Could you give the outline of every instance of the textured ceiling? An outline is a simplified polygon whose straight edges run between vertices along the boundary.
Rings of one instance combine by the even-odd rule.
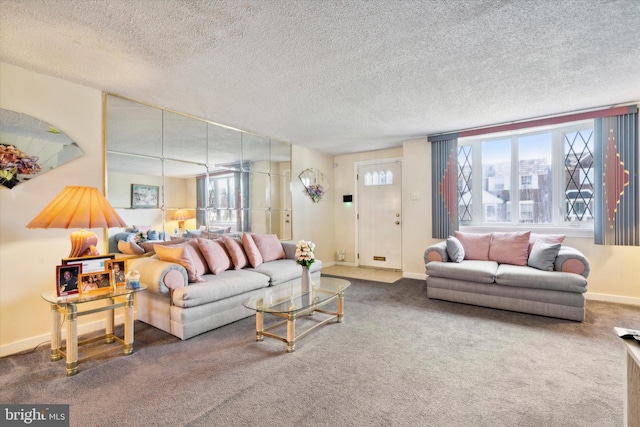
[[[341,154],[399,146],[403,139],[640,100],[640,0],[476,0],[350,0],[346,1],[236,0],[203,1],[141,0],[0,0],[0,61],[245,130],[333,154]]]

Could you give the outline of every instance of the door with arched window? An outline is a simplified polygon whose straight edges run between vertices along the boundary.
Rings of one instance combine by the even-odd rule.
[[[402,220],[401,161],[386,161],[379,163],[372,163],[361,164],[357,166],[358,188],[358,227],[358,262],[359,266],[386,268],[400,270],[402,266]]]

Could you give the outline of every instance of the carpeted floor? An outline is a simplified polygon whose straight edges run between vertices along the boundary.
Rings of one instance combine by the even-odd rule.
[[[325,325],[298,342],[296,352],[286,355],[283,342],[267,339],[259,344],[255,340],[253,316],[183,342],[143,323],[136,322],[135,353],[125,357],[115,354],[81,363],[78,376],[64,377],[64,361],[49,362],[49,348],[44,346],[31,353],[0,359],[0,403],[70,403],[72,426],[434,426],[622,426],[623,418],[624,351],[612,328],[616,326],[640,328],[640,307],[588,301],[586,322],[581,323],[426,299],[425,281],[402,279],[392,284],[353,279],[345,299],[345,323]]]

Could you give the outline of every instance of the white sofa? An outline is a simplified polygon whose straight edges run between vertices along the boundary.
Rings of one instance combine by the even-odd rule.
[[[523,251],[519,259],[525,258],[525,265],[514,265],[503,261],[519,250],[515,250],[510,246],[504,246],[504,242],[497,243],[496,235],[503,236],[516,233],[489,233],[489,246],[480,253],[474,249],[467,251],[472,256],[461,256],[452,249],[451,237],[446,241],[428,247],[424,254],[426,273],[427,297],[436,299],[579,321],[583,321],[585,317],[585,301],[584,294],[587,289],[587,279],[590,269],[588,260],[581,252],[574,248],[556,243],[547,246],[560,245],[555,257],[546,261],[546,267],[542,268],[530,258],[534,255],[532,248],[537,239],[543,241],[538,247],[544,246],[545,235],[531,235],[521,232],[518,238],[522,240],[525,234],[529,240],[529,247]],[[501,245],[502,256],[492,256],[491,248]],[[455,233],[464,241],[465,233]],[[466,236],[488,236],[467,233]]]
[[[157,255],[131,259],[128,268],[139,271],[141,284],[147,286],[147,290],[137,294],[136,299],[138,319],[184,340],[255,314],[252,310],[246,308],[242,305],[243,301],[270,286],[284,286],[298,280],[301,276],[303,267],[295,262],[296,243],[290,242],[281,242],[286,258],[262,263],[255,268],[229,269],[216,274],[209,273],[201,276],[205,281],[198,283],[189,283],[187,270],[182,265],[161,260]],[[319,278],[323,262],[316,260],[310,267],[311,277]]]

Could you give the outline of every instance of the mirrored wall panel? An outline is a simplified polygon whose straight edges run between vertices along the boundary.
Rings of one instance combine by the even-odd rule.
[[[106,147],[107,197],[128,225],[136,228],[157,230],[172,236],[199,236],[214,237],[222,233],[250,232],[276,234],[282,240],[292,239],[290,181],[291,159],[291,144],[216,124],[197,118],[147,105],[114,95],[108,94],[105,98],[106,119],[105,138]],[[132,185],[158,187],[158,205],[142,207],[132,204]]]

